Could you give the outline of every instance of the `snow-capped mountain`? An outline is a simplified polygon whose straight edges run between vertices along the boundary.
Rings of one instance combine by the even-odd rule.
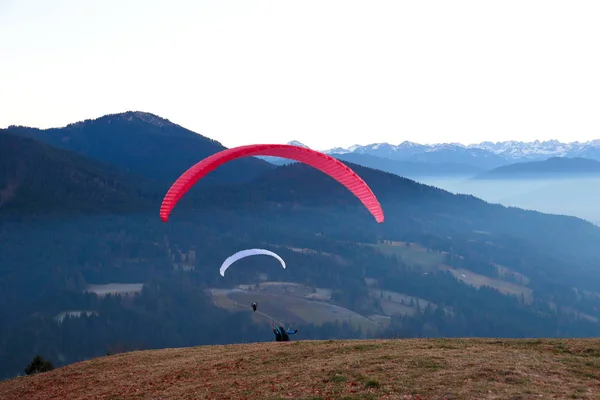
[[[581,157],[600,161],[600,140],[564,143],[557,140],[539,141],[529,142],[512,141],[498,142],[485,141],[480,143],[466,145],[459,143],[420,144],[415,142],[405,141],[397,145],[386,143],[374,143],[367,145],[355,145],[348,148],[336,147],[322,152],[362,165],[369,166],[395,173],[400,170],[404,176],[409,176],[428,173],[437,175],[465,173],[469,171],[478,171],[489,170],[516,162],[535,161],[540,161],[555,157]],[[272,157],[259,157],[274,164],[279,165],[290,163],[290,160]],[[294,139],[287,144],[308,148],[310,147]],[[394,164],[385,164],[384,159],[393,160]],[[405,164],[397,164],[398,160]]]
[[[292,145],[306,148],[310,149],[310,147],[304,144],[299,141],[295,140],[292,140],[287,143],[288,145]]]
[[[407,141],[397,145],[393,145],[386,143],[377,143],[364,146],[353,146],[347,149],[335,148],[323,152],[334,155],[353,153],[354,154],[362,154],[396,160],[426,163],[449,163],[469,165],[479,168],[490,169],[506,164],[507,160],[504,158],[484,149],[470,148],[458,143],[450,143],[431,145],[425,145]]]
[[[468,163],[472,157],[494,159],[500,163],[511,163],[517,161],[527,161],[542,160],[552,157],[582,157],[600,160],[600,140],[594,140],[586,142],[575,142],[565,143],[555,140],[541,141],[537,140],[532,142],[509,141],[499,142],[486,141],[476,144],[465,145],[458,143],[446,143],[426,145],[406,141],[398,145],[394,145],[386,143],[376,143],[363,146],[357,145],[347,148],[339,147],[323,151],[329,154],[339,154],[352,153],[367,154],[384,158],[401,159],[410,159],[414,161],[441,162],[448,162],[451,153],[456,153],[456,156],[462,157],[463,162]]]
[[[411,142],[406,141],[398,145],[393,145],[386,143],[379,143],[362,146],[355,145],[349,148],[346,152],[350,152],[362,154],[367,154],[385,158],[400,159],[408,157],[417,154],[422,153],[427,150],[426,146]]]
[[[523,159],[529,160],[536,159],[543,159],[551,157],[568,157],[572,156],[584,149],[591,146],[594,147],[592,142],[583,143],[577,142],[565,143],[555,140],[541,141],[537,140],[532,142],[506,141],[493,143],[488,141],[477,144],[472,144],[468,147],[485,149],[503,157],[514,160]]]
[[[291,160],[287,159],[278,157],[264,156],[260,156],[256,157],[259,158],[276,165],[283,165],[288,164],[294,162]],[[287,143],[287,144],[310,149],[310,147],[297,140],[292,140]]]

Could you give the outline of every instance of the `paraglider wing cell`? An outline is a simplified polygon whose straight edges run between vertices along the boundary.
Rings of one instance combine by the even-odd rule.
[[[367,184],[351,169],[340,161],[324,153],[298,146],[278,144],[254,144],[227,149],[212,155],[202,160],[183,173],[170,188],[164,198],[160,210],[160,217],[166,223],[172,210],[181,198],[196,182],[207,174],[226,162],[243,157],[256,156],[271,156],[291,159],[311,166],[332,177],[352,192],[370,212],[379,224],[384,221],[384,215],[379,202]]]
[[[276,258],[281,264],[284,269],[287,267],[284,261],[280,256],[273,252],[265,249],[246,249],[238,252],[227,258],[223,263],[220,268],[220,272],[221,276],[224,276],[225,272],[232,264],[241,259],[249,256],[262,255],[267,255]]]

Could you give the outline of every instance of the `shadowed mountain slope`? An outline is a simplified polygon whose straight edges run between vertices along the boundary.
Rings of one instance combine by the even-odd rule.
[[[72,150],[95,159],[167,184],[172,182],[182,173],[198,161],[226,148],[218,142],[195,133],[167,120],[149,113],[128,111],[124,113],[108,115],[95,119],[70,124],[63,128],[41,129],[13,126],[5,130],[10,133],[30,137],[61,148]],[[275,168],[270,163],[256,158],[246,158],[231,162],[209,176],[201,184],[209,184],[246,181],[269,169]]]

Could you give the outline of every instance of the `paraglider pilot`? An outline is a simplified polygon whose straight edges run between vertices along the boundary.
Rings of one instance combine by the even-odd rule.
[[[278,341],[290,341],[289,335],[296,334],[298,330],[297,329],[293,330],[289,329],[285,329],[281,326],[277,326],[279,327],[273,328],[273,331],[275,335],[275,340]]]
[[[254,301],[251,305],[254,312],[256,311],[257,307],[257,303],[255,302]]]

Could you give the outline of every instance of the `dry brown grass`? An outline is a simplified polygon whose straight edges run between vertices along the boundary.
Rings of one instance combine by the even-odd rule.
[[[600,339],[573,340],[417,339],[408,340],[360,341],[311,341],[262,343],[245,345],[211,346],[126,353],[86,361],[34,376],[17,378],[0,383],[0,399],[287,399],[545,399],[591,399],[600,397]]]

